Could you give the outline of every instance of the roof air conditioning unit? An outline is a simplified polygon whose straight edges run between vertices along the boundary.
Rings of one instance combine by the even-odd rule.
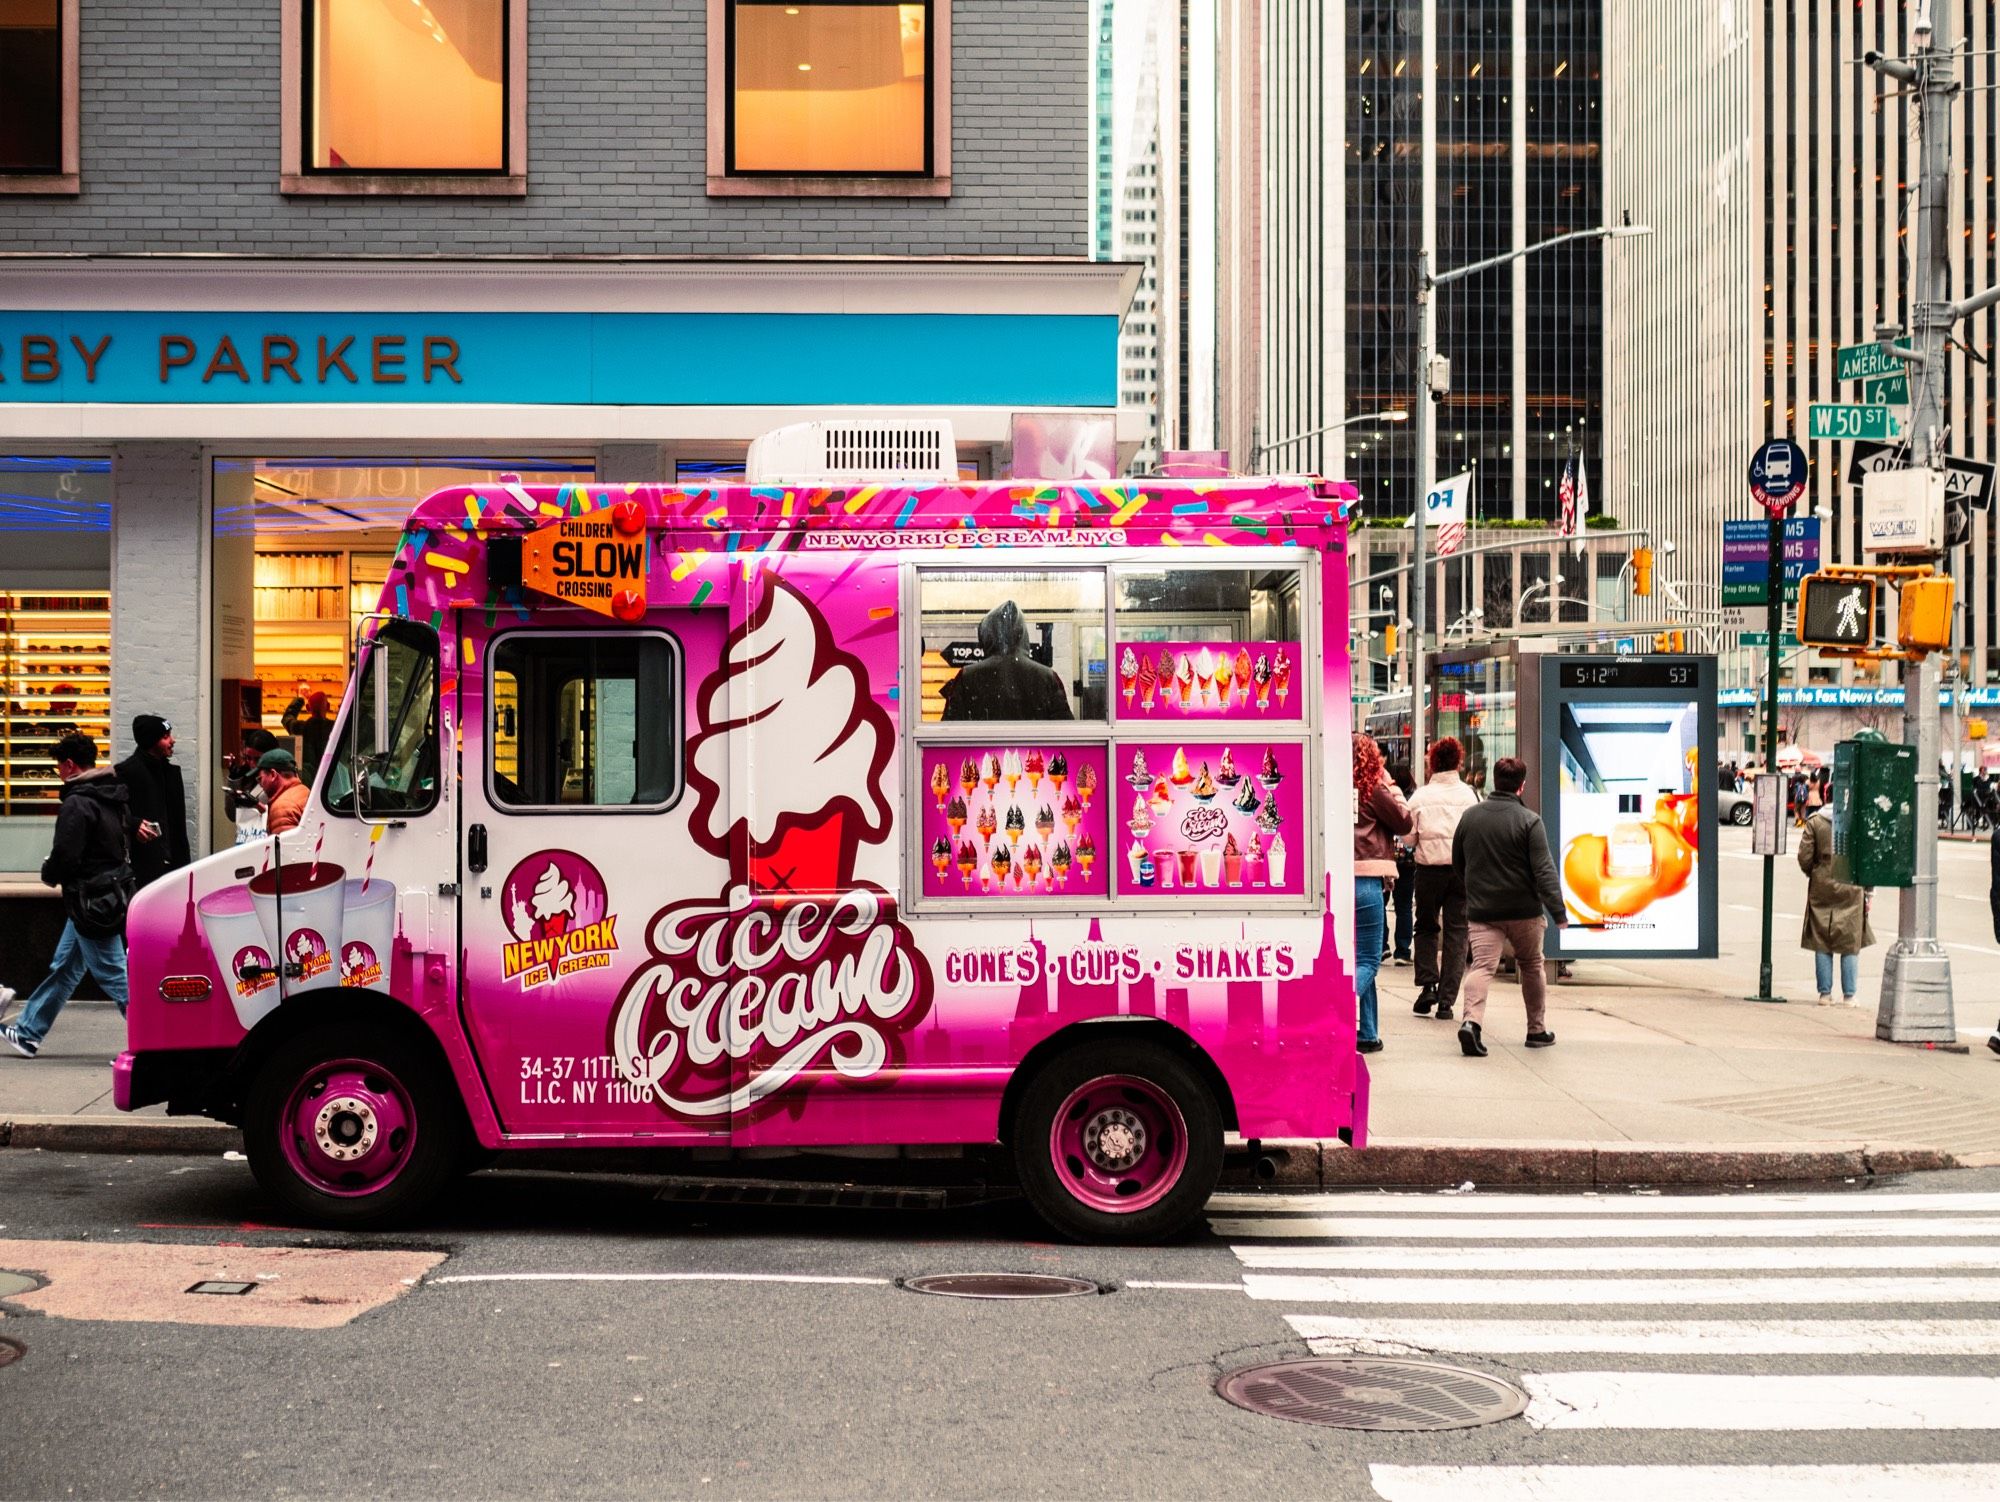
[[[794,424],[768,432],[750,443],[745,476],[751,484],[826,484],[878,482],[913,484],[950,483],[959,480],[955,440],[950,421],[942,420],[833,421]]]

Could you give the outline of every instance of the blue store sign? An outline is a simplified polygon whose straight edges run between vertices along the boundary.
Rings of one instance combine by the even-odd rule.
[[[328,403],[672,406],[789,405],[967,405],[1116,407],[1118,318],[1104,315],[617,313],[302,314],[0,311],[0,403]]]

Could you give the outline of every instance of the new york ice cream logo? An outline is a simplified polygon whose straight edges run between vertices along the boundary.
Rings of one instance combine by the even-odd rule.
[[[703,1119],[775,1108],[778,1094],[812,1069],[855,1082],[874,1077],[900,1057],[901,1037],[923,1017],[932,996],[931,976],[886,892],[854,877],[857,850],[890,838],[893,817],[883,787],[893,744],[893,725],[868,694],[862,662],[837,647],[824,619],[797,589],[769,573],[756,611],[728,637],[721,664],[698,692],[699,726],[689,745],[688,781],[696,796],[689,832],[698,845],[729,862],[730,882],[720,898],[675,904],[655,915],[646,936],[649,958],[628,981],[612,1019],[610,1048],[624,1074],[676,1117]]]
[[[503,910],[513,941],[503,947],[503,979],[517,979],[525,991],[577,973],[610,966],[617,947],[615,915],[608,913],[608,892],[602,876],[590,862],[570,851],[550,849],[534,853],[515,864],[502,888]]]
[[[296,969],[297,978],[302,981],[313,979],[325,973],[333,963],[327,940],[316,930],[310,927],[300,926],[293,931],[287,942],[287,956]]]

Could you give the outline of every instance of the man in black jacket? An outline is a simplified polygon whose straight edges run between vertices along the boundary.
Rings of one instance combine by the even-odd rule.
[[[184,784],[180,768],[171,761],[175,740],[171,723],[158,715],[140,714],[132,721],[136,751],[116,767],[117,779],[127,788],[135,843],[132,850],[133,874],[141,887],[169,871],[186,866],[190,861]]]
[[[126,964],[122,932],[122,903],[115,928],[101,928],[77,920],[79,899],[120,876],[130,885],[126,840],[128,795],[111,768],[98,768],[96,746],[88,737],[73,733],[57,743],[53,755],[63,781],[51,853],[41,870],[44,883],[61,887],[69,914],[46,979],[29,997],[18,1020],[0,1029],[0,1037],[20,1056],[31,1059],[87,969],[124,1015],[127,1003]]]
[[[1993,915],[1996,940],[2000,942],[2000,828],[1996,830],[1990,845],[1991,877],[1989,900]],[[1988,1041],[1989,1049],[2000,1055],[2000,1027]]]
[[[1563,898],[1543,822],[1519,796],[1527,775],[1524,763],[1510,756],[1493,764],[1491,794],[1460,817],[1453,839],[1453,867],[1465,889],[1471,956],[1462,991],[1464,1019],[1458,1033],[1463,1054],[1477,1058],[1488,1053],[1481,1036],[1487,992],[1506,948],[1513,948],[1528,1020],[1527,1048],[1551,1047],[1556,1037],[1547,1029],[1543,941],[1547,921],[1566,924]]]

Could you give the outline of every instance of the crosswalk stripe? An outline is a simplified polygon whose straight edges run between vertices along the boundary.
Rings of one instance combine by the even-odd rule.
[[[1321,1355],[1352,1354],[1386,1355],[1443,1352],[1468,1354],[1775,1355],[2000,1355],[2000,1320],[1536,1320],[1387,1318],[1292,1314],[1286,1322]]]
[[[1331,1213],[1442,1215],[1500,1215],[1551,1216],[1562,1213],[1671,1216],[1716,1213],[1738,1215],[1824,1213],[1844,1215],[1932,1213],[1950,1211],[2000,1213],[2000,1193],[1891,1193],[1861,1191],[1844,1193],[1776,1193],[1670,1196],[1553,1194],[1491,1195],[1349,1193],[1290,1195],[1234,1193],[1215,1194],[1208,1203],[1212,1214]]]
[[[1401,1248],[1400,1270],[1413,1272],[1424,1266],[1449,1272],[1578,1272],[1848,1270],[2000,1270],[2000,1246],[1923,1245],[1902,1246],[1862,1242],[1841,1245],[1557,1246],[1451,1246],[1447,1248]],[[1231,1248],[1244,1266],[1254,1269],[1362,1270],[1364,1254],[1354,1247],[1315,1247],[1282,1245],[1237,1245]],[[1373,1248],[1365,1255],[1378,1263],[1382,1248]]]
[[[2000,1278],[1950,1277],[1808,1278],[1608,1278],[1514,1279],[1467,1276],[1308,1276],[1250,1273],[1244,1276],[1245,1291],[1254,1299],[1266,1301],[1475,1305],[1763,1305],[1945,1302],[2000,1304]]]
[[[1601,1502],[1608,1497],[1630,1502],[1804,1502],[1968,1502],[2000,1496],[2000,1466],[1976,1464],[1617,1466],[1575,1465],[1511,1466],[1414,1466],[1370,1464],[1370,1480],[1383,1502]]]
[[[2000,1235],[2000,1218],[1822,1219],[1557,1219],[1356,1217],[1211,1218],[1211,1229],[1226,1240],[1288,1239],[1525,1240],[1718,1238],[1760,1239],[1976,1237]]]
[[[2000,1428],[2000,1378],[1905,1375],[1740,1375],[1594,1371],[1526,1374],[1519,1381],[1530,1397],[1526,1421],[1539,1430],[1615,1429],[1733,1431],[1932,1430],[1987,1430]]]

